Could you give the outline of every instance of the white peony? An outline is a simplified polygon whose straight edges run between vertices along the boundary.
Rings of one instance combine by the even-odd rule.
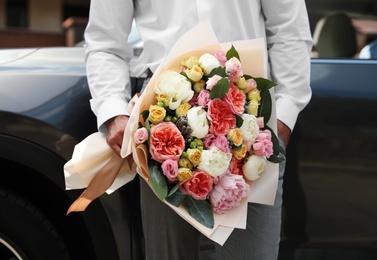
[[[199,58],[199,64],[201,68],[202,68],[205,75],[208,76],[213,69],[219,67],[220,65],[220,63],[212,54],[206,53]]]
[[[243,137],[244,140],[247,141],[251,142],[252,144],[256,141],[255,140],[259,133],[259,127],[257,119],[254,115],[246,114],[242,114],[243,123],[240,129],[242,133]]]
[[[232,154],[227,154],[223,152],[218,148],[214,146],[209,150],[203,150],[202,152],[202,156],[201,161],[198,166],[198,168],[206,172],[213,177],[217,177],[220,176],[226,172],[229,167],[232,156]]]
[[[170,70],[166,70],[160,74],[160,75],[154,88],[154,92],[157,94],[164,94],[170,97],[169,108],[174,110],[182,103],[187,102],[193,98],[194,92],[191,88],[191,82],[184,76],[177,72]]]
[[[243,173],[246,178],[251,181],[253,181],[259,178],[261,173],[266,169],[267,164],[267,160],[263,157],[255,155],[251,155],[246,159],[246,163],[242,166]]]
[[[197,138],[202,139],[208,134],[209,128],[208,120],[206,111],[200,106],[195,106],[197,107],[190,108],[187,113],[188,124],[192,130],[191,136],[193,136]]]

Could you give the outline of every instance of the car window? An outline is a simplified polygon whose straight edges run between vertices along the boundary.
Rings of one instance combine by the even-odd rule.
[[[313,39],[313,45],[312,58],[359,59],[377,59],[377,1],[373,0],[306,0],[306,1]]]

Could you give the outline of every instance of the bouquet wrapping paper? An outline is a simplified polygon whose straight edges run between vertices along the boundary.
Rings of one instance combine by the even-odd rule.
[[[160,74],[167,69],[178,68],[181,60],[186,57],[199,56],[205,53],[213,53],[218,50],[227,50],[232,45],[236,48],[242,60],[242,68],[244,72],[255,77],[267,78],[267,57],[265,39],[245,40],[219,44],[209,22],[202,22],[183,35],[175,44],[165,59],[158,68],[149,82],[142,95],[134,97],[128,108],[131,113],[130,119],[124,133],[124,139],[121,152],[122,159],[115,155],[106,143],[105,136],[100,133],[95,133],[89,136],[76,146],[71,160],[65,164],[64,170],[66,183],[66,189],[79,189],[86,188],[80,197],[71,205],[68,212],[85,210],[89,203],[106,192],[109,194],[134,178],[137,173],[149,184],[148,159],[148,147],[141,145],[136,145],[133,140],[133,134],[137,130],[141,112],[148,109],[150,105],[155,103],[154,85]],[[234,228],[246,229],[247,203],[251,202],[270,205],[274,204],[278,180],[278,164],[269,162],[266,169],[256,181],[249,182],[250,190],[248,197],[243,199],[240,206],[233,209],[226,214],[214,214],[215,225],[212,229],[204,226],[191,217],[182,206],[176,207],[164,200],[162,201],[168,205],[180,216],[192,225],[203,234],[220,245],[224,244]],[[273,105],[272,113],[268,125],[276,134],[276,113],[273,89],[270,89]]]

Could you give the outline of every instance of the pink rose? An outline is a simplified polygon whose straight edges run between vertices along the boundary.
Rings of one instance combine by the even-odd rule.
[[[209,197],[213,211],[219,214],[223,214],[227,213],[231,209],[239,206],[242,199],[247,196],[248,192],[250,188],[248,184],[244,180],[243,176],[229,173],[223,175],[218,178],[218,183],[213,189],[209,195]]]
[[[165,160],[170,159],[178,161],[179,158],[183,151],[185,147],[185,141],[182,135],[179,130],[174,123],[170,122],[161,122],[151,127],[150,145],[149,150],[153,160],[163,163]]]
[[[222,77],[218,75],[215,75],[213,76],[207,80],[206,85],[206,89],[208,90],[212,90],[212,89]]]
[[[243,93],[239,91],[238,87],[237,87],[232,83],[230,83],[229,86],[230,86],[229,90],[225,96],[224,99],[230,106],[231,109],[234,114],[239,115],[243,114],[245,109],[244,107],[245,103],[246,97]]]
[[[229,133],[230,129],[232,129],[236,127],[236,119],[228,103],[220,99],[214,99],[209,102],[207,116],[210,121],[210,133],[212,133],[216,135],[225,135]]]
[[[253,143],[253,148],[255,155],[262,156],[264,156],[268,158],[273,154],[273,145],[271,139],[271,133],[269,130],[265,130],[263,131],[259,131],[259,133],[256,139],[254,145]]]
[[[195,106],[198,102],[198,96],[199,94],[198,93],[194,93],[193,98],[188,102],[191,106]]]
[[[148,132],[146,128],[145,127],[141,127],[143,128],[140,128],[135,131],[134,138],[135,143],[138,144],[145,143],[143,142],[147,141],[148,137]]]
[[[233,57],[227,61],[225,65],[226,69],[226,70],[229,74],[229,80],[233,82],[237,82],[243,74],[241,67],[241,63],[240,62],[237,58]]]
[[[185,194],[192,196],[194,199],[199,200],[205,200],[212,189],[213,184],[213,180],[211,176],[207,173],[204,171],[198,169],[193,172],[193,173],[192,177],[181,185],[180,186],[180,190]]]
[[[163,173],[167,178],[170,182],[174,182],[176,179],[178,175],[178,162],[174,160],[168,159],[164,161],[161,166]]]
[[[251,78],[251,79],[246,80],[247,86],[244,90],[243,90],[245,94],[249,92],[257,87],[257,84],[255,80]]]
[[[227,60],[226,55],[223,51],[219,50],[214,54],[214,55],[216,59],[220,62],[220,65],[224,67]]]
[[[212,134],[208,134],[205,138],[204,141],[204,145],[206,148],[208,150],[215,146],[220,150],[225,153],[228,154],[230,153],[229,143],[227,137],[224,135],[222,135],[216,136]]]
[[[204,90],[204,89],[199,93],[198,98],[198,102],[197,102],[199,106],[201,106],[205,108],[207,107],[210,100],[210,94],[208,90]]]

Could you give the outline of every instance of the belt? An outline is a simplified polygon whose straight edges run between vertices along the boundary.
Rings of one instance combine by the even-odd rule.
[[[137,93],[141,93],[144,87],[145,87],[145,82],[146,84],[153,75],[153,73],[149,68],[147,71],[147,76],[141,78],[131,77],[131,84],[132,96],[136,94]]]

